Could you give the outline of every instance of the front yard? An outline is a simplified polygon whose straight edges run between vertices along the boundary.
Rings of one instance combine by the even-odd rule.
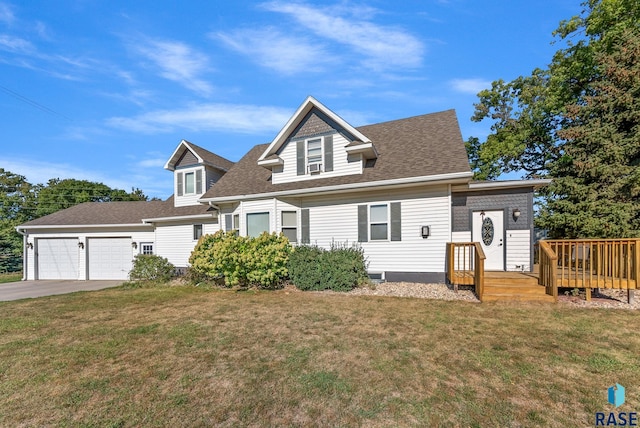
[[[0,304],[0,426],[26,426],[310,426],[577,426],[594,425],[595,412],[614,410],[607,402],[607,388],[617,382],[627,387],[627,403],[615,411],[640,411],[640,342],[637,311],[581,309],[552,305],[503,305],[283,291],[214,291],[185,286],[130,290],[115,289]]]

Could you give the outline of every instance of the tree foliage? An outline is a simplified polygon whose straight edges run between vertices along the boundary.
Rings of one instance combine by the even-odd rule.
[[[640,3],[635,0],[590,0],[584,3],[583,14],[561,22],[555,34],[564,46],[555,53],[548,69],[535,69],[530,76],[520,77],[510,82],[494,81],[491,89],[480,92],[473,120],[492,120],[492,132],[484,143],[472,137],[466,144],[477,179],[493,179],[506,172],[521,171],[528,177],[553,177],[553,184],[542,190],[541,214],[537,220],[539,226],[549,229],[551,236],[568,238],[585,237],[621,237],[640,236],[640,87]]]
[[[25,177],[0,168],[0,272],[17,271],[22,268],[22,238],[15,228],[19,225],[39,217],[85,202],[98,202],[144,200],[148,199],[140,189],[132,189],[131,193],[118,189],[113,189],[103,184],[84,180],[66,179],[50,179],[46,185],[41,184],[33,185],[27,181]]]

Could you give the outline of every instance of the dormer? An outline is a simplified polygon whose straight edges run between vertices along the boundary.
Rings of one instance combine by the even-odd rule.
[[[271,170],[273,184],[349,175],[362,173],[367,160],[377,158],[378,154],[372,142],[364,135],[314,98],[308,97],[278,134],[258,160],[259,165]]]
[[[174,206],[179,207],[199,204],[198,200],[224,175],[234,163],[183,139],[163,168],[174,172]]]

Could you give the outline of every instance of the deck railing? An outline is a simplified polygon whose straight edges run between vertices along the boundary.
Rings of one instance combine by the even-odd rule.
[[[461,243],[448,243],[447,254],[447,279],[457,289],[457,285],[474,285],[476,293],[481,301],[484,290],[484,267],[485,255],[479,243],[477,242],[465,242]]]
[[[539,273],[538,280],[539,284],[545,286],[546,294],[553,296],[553,297],[556,302],[558,297],[557,276],[557,255],[552,248],[550,244],[544,241],[541,241],[538,246],[538,253]]]
[[[585,289],[589,300],[591,288],[613,288],[630,290],[629,299],[632,299],[633,290],[637,288],[640,277],[640,239],[580,239],[576,240],[545,240],[540,242],[540,283],[546,287],[553,296],[557,298],[557,288],[562,287]]]

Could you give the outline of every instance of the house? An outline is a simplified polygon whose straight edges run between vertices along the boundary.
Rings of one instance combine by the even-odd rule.
[[[166,201],[138,202],[85,203],[18,226],[24,237],[24,279],[126,279],[135,254],[159,254],[178,267],[188,267],[188,258],[199,237],[220,230],[238,230],[241,235],[256,236],[263,232],[283,232],[295,245],[308,244],[329,247],[333,244],[358,243],[365,250],[370,277],[392,281],[445,282],[446,242],[480,241],[487,256],[485,267],[489,270],[531,270],[533,265],[533,191],[547,180],[474,182],[455,113],[451,110],[355,128],[312,97],[308,97],[270,143],[255,146],[236,164],[187,141],[182,140],[164,167],[174,174],[173,196]]]

